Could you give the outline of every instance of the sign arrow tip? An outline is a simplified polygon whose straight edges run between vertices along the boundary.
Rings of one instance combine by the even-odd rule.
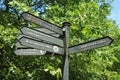
[[[114,39],[108,36],[107,37],[109,40],[109,46],[114,40]]]

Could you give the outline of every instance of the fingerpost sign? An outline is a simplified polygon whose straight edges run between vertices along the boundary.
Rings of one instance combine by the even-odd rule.
[[[22,55],[26,56],[31,55],[31,56],[36,55],[47,55],[51,53],[53,54],[62,56],[63,60],[62,61],[62,80],[69,80],[69,55],[80,52],[93,49],[98,48],[109,45],[113,42],[113,40],[112,38],[108,36],[100,38],[86,42],[78,44],[79,45],[69,46],[69,34],[70,24],[69,22],[65,22],[63,23],[63,27],[56,26],[56,25],[44,20],[33,15],[29,13],[26,12],[22,14],[22,16],[24,19],[37,25],[41,27],[36,28],[22,27],[19,31],[19,36],[17,38],[18,41],[17,42],[15,45],[16,46],[16,50],[14,51],[16,55]]]

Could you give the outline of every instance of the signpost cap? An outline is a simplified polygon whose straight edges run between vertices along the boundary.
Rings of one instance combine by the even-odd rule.
[[[62,25],[65,26],[69,26],[70,28],[71,23],[69,22],[63,22]]]

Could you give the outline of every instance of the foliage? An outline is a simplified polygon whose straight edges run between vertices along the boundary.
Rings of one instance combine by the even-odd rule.
[[[7,6],[5,10],[1,8],[0,11],[0,79],[3,80],[41,80],[45,79],[54,80],[61,80],[62,75],[61,73],[61,69],[60,69],[62,64],[61,59],[62,61],[62,57],[54,55],[44,56],[16,56],[14,53],[15,48],[14,45],[16,42],[16,38],[18,34],[18,29],[23,25],[30,27],[32,26],[33,27],[38,26],[23,20],[20,15],[22,12],[26,11],[37,16],[44,18],[44,19],[60,26],[62,27],[61,22],[67,21],[71,22],[72,26],[70,28],[70,46],[81,43],[91,40],[106,36],[111,36],[114,40],[114,42],[109,46],[97,49],[95,49],[78,53],[70,55],[69,59],[70,61],[70,80],[119,80],[120,78],[120,53],[119,55],[120,49],[120,40],[119,42],[120,35],[120,31],[117,27],[115,22],[107,18],[107,17],[110,13],[111,9],[110,2],[111,4],[112,0],[108,3],[105,3],[105,0],[98,0],[101,1],[99,6],[99,3],[95,0],[65,0],[67,1],[61,0],[60,1],[54,0],[13,0],[5,0],[3,5]]]

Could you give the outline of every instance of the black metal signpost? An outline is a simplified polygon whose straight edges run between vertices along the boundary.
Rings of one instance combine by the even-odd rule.
[[[105,46],[110,45],[112,43],[113,39],[110,37],[109,36],[105,37],[90,41],[73,46],[69,47],[69,33],[70,23],[66,22],[63,23],[63,27],[61,28],[53,24],[39,18],[31,14],[27,13],[23,13],[22,16],[25,20],[29,21],[36,24],[42,27],[37,28],[33,28],[23,27],[19,30],[20,35],[17,37],[18,41],[16,44],[16,48],[15,53],[17,55],[43,55],[47,54],[52,53],[59,55],[61,55],[63,58],[62,76],[62,80],[69,80],[69,55],[74,53],[81,52],[87,50],[88,50]],[[59,37],[62,36],[61,38]]]
[[[64,39],[63,37],[64,43],[64,49],[63,62],[62,76],[62,79],[64,80],[69,80],[69,64],[68,55],[70,54],[68,54],[69,40],[69,31],[70,23],[66,22],[63,23],[63,27]]]

